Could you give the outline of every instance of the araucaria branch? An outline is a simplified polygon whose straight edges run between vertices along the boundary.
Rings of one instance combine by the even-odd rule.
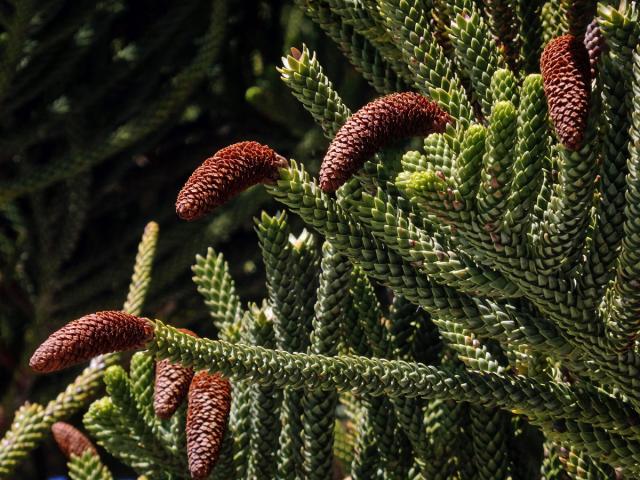
[[[31,365],[41,372],[55,371],[107,351],[138,348],[128,373],[116,366],[106,372],[107,395],[93,403],[84,418],[87,430],[114,456],[152,478],[214,478],[491,479],[640,478],[640,282],[640,7],[636,1],[600,2],[553,0],[539,2],[382,0],[377,2],[298,0],[297,5],[333,39],[380,96],[353,110],[341,99],[314,52],[304,46],[282,60],[281,78],[318,124],[330,142],[317,179],[299,163],[253,141],[222,148],[196,169],[179,194],[175,208],[182,219],[198,219],[255,184],[265,184],[267,192],[310,229],[297,232],[287,213],[262,214],[255,224],[266,273],[266,299],[243,306],[224,257],[211,249],[193,266],[194,278],[215,326],[217,338],[199,338],[159,321],[112,312],[89,315],[58,330],[35,353]],[[23,452],[37,407],[24,406],[3,443]]]

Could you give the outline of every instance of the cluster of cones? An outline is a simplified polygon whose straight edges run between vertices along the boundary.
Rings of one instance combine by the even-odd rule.
[[[324,192],[334,192],[374,154],[389,143],[406,138],[445,131],[452,118],[434,102],[413,91],[393,94],[372,101],[349,118],[336,134],[322,163],[319,184]],[[194,478],[206,478],[217,460],[226,426],[231,397],[229,381],[218,375],[202,371],[197,373],[190,368],[161,359],[156,366],[154,409],[159,418],[169,418],[188,395],[187,438],[190,471]],[[287,166],[287,161],[269,147],[250,141],[235,144],[222,149],[196,169],[178,195],[176,210],[180,217],[187,220],[200,218],[238,193],[257,183],[271,183],[279,178],[279,169]],[[50,336],[35,352],[29,364],[38,372],[52,372],[108,352],[142,348],[153,338],[153,324],[150,320],[118,312],[100,312],[75,320]],[[570,150],[578,150],[583,142],[589,111],[591,76],[589,53],[581,40],[571,35],[564,35],[553,40],[545,47],[541,60],[541,70],[551,118],[560,142]],[[54,434],[66,452],[75,453],[94,448],[85,436],[83,440],[65,424],[55,424]]]
[[[231,403],[231,386],[228,380],[217,373],[212,374],[206,371],[195,372],[192,368],[173,363],[166,358],[156,362],[154,394],[154,409],[157,416],[162,419],[169,419],[183,402],[184,398],[188,396],[186,428],[189,467],[192,478],[199,479],[208,477],[218,458],[225,432]],[[193,336],[198,336],[188,329],[178,329],[183,332]]]
[[[453,119],[434,102],[415,92],[392,93],[372,101],[350,117],[338,131],[327,152],[320,169],[320,188],[326,192],[334,192],[344,183],[376,152],[391,142],[415,136],[425,136],[431,133],[442,132]],[[226,147],[207,159],[195,170],[179,193],[176,204],[176,211],[179,217],[186,220],[194,220],[202,217],[243,190],[258,183],[270,183],[278,179],[280,168],[288,166],[286,160],[268,147],[251,141],[245,141]]]
[[[163,359],[156,363],[154,395],[154,410],[160,419],[170,418],[188,396],[186,428],[188,461],[192,479],[206,478],[217,462],[225,432],[231,403],[231,386],[228,380],[219,374],[204,371],[196,372],[191,368]],[[88,360],[98,355],[112,352],[143,348],[153,339],[153,324],[150,320],[117,311],[105,311],[85,316],[71,322],[52,334],[36,351],[31,358],[30,365],[34,370],[44,373],[57,371]],[[80,455],[89,450],[95,452],[95,448],[84,435],[68,424],[57,423],[52,428],[55,439],[63,452],[69,458],[71,454]],[[192,331],[181,329],[185,333],[196,336]]]
[[[331,143],[321,165],[319,185],[324,192],[334,192],[352,176],[376,152],[393,142],[411,137],[443,132],[453,119],[438,104],[413,91],[390,94],[370,102],[350,117],[342,126]],[[271,183],[277,179],[279,169],[287,165],[286,160],[268,147],[252,141],[231,144],[204,161],[192,174],[178,195],[176,210],[179,217],[186,220],[194,220],[202,217],[238,193],[257,183]],[[545,47],[540,63],[551,119],[560,142],[569,150],[578,150],[582,145],[589,112],[591,81],[590,51],[579,37],[564,35],[553,40]]]

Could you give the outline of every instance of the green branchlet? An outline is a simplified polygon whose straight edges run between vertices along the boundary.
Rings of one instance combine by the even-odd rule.
[[[92,452],[86,452],[80,456],[76,455],[72,455],[67,465],[69,470],[69,476],[71,480],[112,480],[112,476],[110,472],[102,463],[97,455]]]

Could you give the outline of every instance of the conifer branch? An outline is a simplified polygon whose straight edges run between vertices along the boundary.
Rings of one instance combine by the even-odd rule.
[[[242,320],[243,312],[236,290],[235,284],[229,273],[229,266],[221,254],[217,254],[212,248],[208,248],[206,258],[196,254],[196,263],[191,267],[194,274],[193,281],[197,285],[199,293],[203,296],[210,315],[218,331],[219,338],[229,340],[239,337],[239,328],[238,323]]]
[[[301,51],[294,50],[291,54],[282,58],[283,66],[278,69],[284,82],[291,89],[293,94],[311,114],[316,122],[320,125],[328,138],[333,138],[338,130],[350,115],[350,111],[337,94],[316,58],[315,53],[311,54],[305,45]]]
[[[83,454],[78,456],[74,455],[67,464],[69,471],[69,478],[72,480],[112,480],[112,475],[105,465],[104,466],[97,455],[91,452],[86,452]]]
[[[0,448],[0,475],[10,475],[18,465],[44,438],[46,432],[55,422],[67,419],[87,405],[97,394],[102,385],[102,377],[105,369],[117,362],[118,356],[113,354],[95,357],[87,367],[54,399],[48,402],[46,407],[25,405],[29,412],[22,421],[17,415],[13,425],[4,437],[10,444],[5,448]],[[157,241],[158,231],[157,223],[151,222],[145,229],[140,244],[134,268],[134,273],[127,298],[133,299],[129,306],[132,310],[127,313],[134,315],[138,314],[147,292],[151,275],[152,261]],[[25,440],[20,439],[25,436]]]
[[[605,412],[594,411],[590,406],[590,397],[598,394],[585,392],[577,393],[552,382],[544,385],[523,377],[505,377],[493,374],[457,373],[423,365],[381,359],[349,356],[330,357],[291,353],[219,341],[196,339],[156,321],[153,351],[161,358],[169,358],[197,368],[214,368],[228,375],[250,379],[264,386],[319,389],[336,388],[372,395],[435,397],[471,401],[483,400],[483,405],[509,409],[528,416],[532,423],[540,425],[553,438],[569,441],[599,458],[607,457],[606,449],[614,450],[606,461],[631,467],[640,457],[640,443],[622,436],[622,432],[606,433],[604,429],[610,428],[617,423],[614,418],[629,419],[639,417],[633,408],[612,399],[598,398],[597,403],[605,402],[611,409]],[[551,411],[562,411],[566,420],[561,428],[553,425],[554,419],[549,416]],[[589,440],[591,435],[597,435],[602,441],[594,442]],[[627,432],[637,428],[628,423]],[[540,398],[545,398],[544,405],[540,404]],[[622,442],[618,448],[613,446],[618,442]]]
[[[490,83],[495,72],[504,66],[503,58],[498,51],[497,47],[491,36],[487,26],[478,10],[474,8],[470,11],[464,11],[458,14],[451,24],[449,37],[455,50],[456,55],[461,61],[464,72],[471,81],[471,86],[482,108],[482,112],[485,117],[490,116],[492,104],[496,102],[491,98]]]
[[[517,143],[511,192],[507,201],[507,208],[502,227],[514,231],[526,231],[526,223],[535,203],[543,178],[542,167],[550,161],[550,140],[547,128],[547,106],[542,83],[542,76],[533,73],[525,78],[520,89],[520,102],[518,108],[517,131]]]
[[[634,55],[633,106],[632,125],[629,131],[630,140],[629,144],[628,171],[626,178],[626,196],[627,202],[624,210],[625,216],[623,227],[624,235],[616,263],[616,275],[613,283],[609,288],[606,296],[608,303],[607,307],[610,317],[608,321],[609,333],[614,339],[614,345],[618,348],[625,348],[629,347],[638,334],[638,328],[637,313],[640,306],[640,297],[636,288],[638,265],[636,243],[636,234],[639,220],[637,199],[640,185],[638,174],[638,167],[640,163],[640,149],[638,141],[640,137],[640,109],[638,103],[638,93],[640,89],[640,51],[636,48]]]
[[[539,71],[539,59],[543,43],[543,35],[542,30],[543,26],[541,13],[544,4],[543,0],[517,0],[516,12],[518,23],[518,36],[521,42],[520,49],[520,56],[522,59],[522,67],[526,73],[535,73]]]
[[[525,3],[514,0],[488,0],[484,6],[488,16],[491,29],[497,40],[498,44],[503,56],[512,70],[517,71],[521,63],[521,47],[522,39],[518,34],[521,30],[521,20],[517,15],[519,3]],[[536,3],[536,1],[528,3]]]
[[[349,296],[344,294],[350,284],[350,268],[346,259],[336,252],[328,242],[323,247],[321,272],[316,306],[309,351],[316,354],[331,356],[338,354],[338,342],[345,315],[348,310]],[[330,476],[333,461],[335,411],[338,399],[336,391],[318,392],[305,390],[302,399],[303,453],[304,451],[303,472],[305,478],[321,480]]]
[[[413,0],[402,0],[398,2],[387,1],[381,2],[381,10],[389,21],[393,32],[399,35],[401,39],[400,46],[403,56],[413,75],[414,85],[420,92],[434,100],[465,128],[473,117],[473,110],[458,77],[453,70],[452,64],[445,54],[441,46],[431,40],[432,34],[426,14],[423,10],[421,2]]]
[[[251,382],[250,410],[251,426],[249,442],[247,476],[251,478],[264,475],[269,478],[274,478],[278,469],[277,457],[281,427],[280,418],[280,413],[282,402],[282,391],[275,386]],[[246,320],[251,321],[249,333],[253,344],[265,348],[275,348],[276,342],[272,319],[267,318],[267,313],[263,310],[254,305],[249,312]],[[219,370],[224,374],[230,376],[224,369]]]
[[[141,241],[138,247],[138,252],[135,260],[134,269],[126,300],[123,306],[123,310],[133,315],[139,315],[141,311],[151,280],[152,264],[158,240],[159,230],[158,224],[154,222],[149,222],[145,227]]]
[[[298,0],[297,3],[301,5],[312,20],[318,24],[337,45],[342,52],[356,69],[379,93],[389,93],[406,89],[403,78],[410,78],[406,66],[401,60],[396,47],[380,38],[380,32],[373,32],[362,25],[363,22],[376,30],[375,21],[357,4],[347,6],[342,0],[334,0],[329,7],[316,0]],[[360,8],[360,15],[352,10]]]

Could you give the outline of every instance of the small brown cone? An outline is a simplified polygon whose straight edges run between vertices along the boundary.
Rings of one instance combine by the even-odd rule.
[[[295,47],[291,47],[290,52],[290,54],[294,59],[298,60],[301,58],[302,54],[302,53],[299,49]]]
[[[84,316],[69,323],[49,336],[47,340],[41,344],[31,357],[29,364],[35,371],[45,373],[57,371],[88,360],[98,355],[118,351],[123,351],[142,347],[152,339],[154,331],[152,323],[147,319],[138,317],[119,311],[104,311]]]
[[[190,383],[195,372],[192,368],[173,363],[167,359],[162,359],[156,363],[154,394],[154,409],[157,416],[162,419],[167,419],[172,416],[181,404],[188,392]],[[195,333],[187,329],[179,329],[179,331],[197,337]]]
[[[64,422],[57,422],[52,425],[51,429],[54,439],[62,453],[63,453],[68,460],[72,455],[80,456],[88,450],[97,455],[97,450],[89,439],[81,432],[73,426]]]
[[[541,69],[550,115],[560,142],[567,148],[571,150],[577,150],[581,147],[584,137],[589,111],[590,92],[591,88],[590,81],[591,73],[588,53],[582,41],[571,35],[564,35],[553,40],[547,44],[541,58]]]
[[[326,192],[333,192],[349,179],[369,158],[386,145],[395,141],[415,136],[426,136],[431,133],[443,132],[452,118],[434,102],[417,93],[406,92],[391,94],[377,99],[367,104],[350,117],[340,129],[331,143],[322,163],[320,171],[320,188]]]
[[[595,78],[597,71],[597,67],[600,57],[607,49],[606,41],[598,25],[597,19],[593,19],[587,27],[584,39],[585,48],[587,49],[590,63],[591,77]]]
[[[287,165],[287,161],[270,148],[253,141],[247,141],[234,144],[219,150],[214,156],[207,159],[194,171],[179,193],[176,203],[176,212],[181,219],[188,220],[195,220],[202,217],[227,201],[235,195],[258,183],[269,183],[278,178],[278,169]]]
[[[217,462],[227,425],[227,421],[231,403],[231,387],[229,381],[220,375],[201,371],[194,376],[189,389],[186,430],[187,440],[187,449],[189,468],[192,478],[197,479],[204,479],[209,475]]]

